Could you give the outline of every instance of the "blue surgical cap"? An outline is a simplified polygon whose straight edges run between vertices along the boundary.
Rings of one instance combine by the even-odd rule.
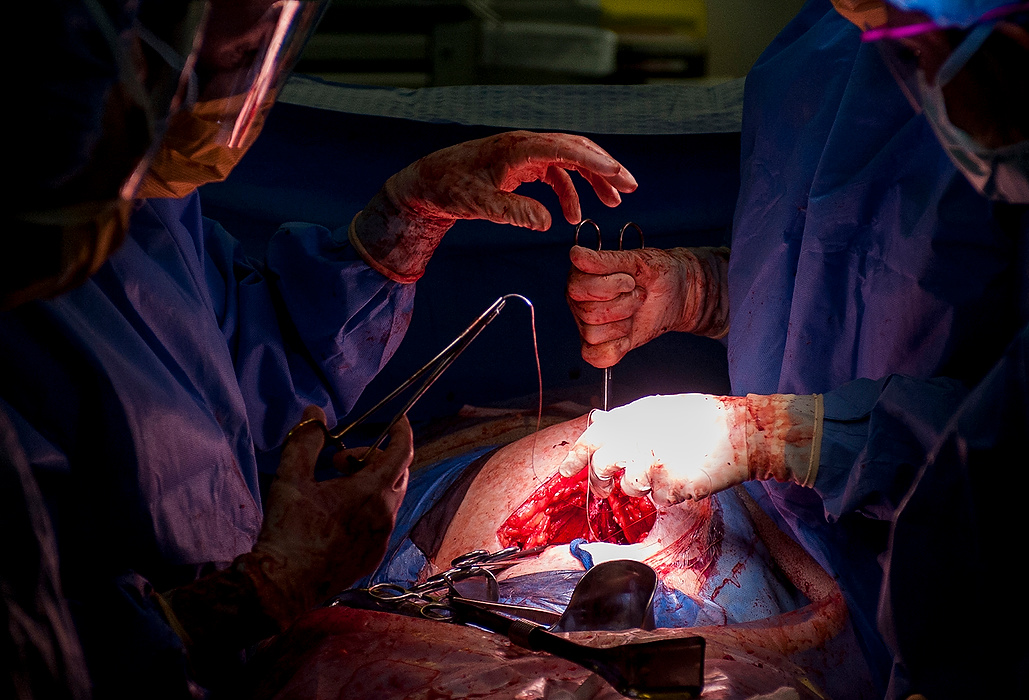
[[[1025,4],[1006,0],[888,0],[892,5],[905,10],[919,11],[929,16],[937,24],[943,26],[957,26],[966,27],[974,23],[986,13],[994,9],[1008,5]]]

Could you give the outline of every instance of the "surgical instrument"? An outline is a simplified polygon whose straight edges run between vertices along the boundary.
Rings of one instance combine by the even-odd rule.
[[[486,550],[475,550],[454,558],[449,569],[430,576],[423,582],[407,587],[396,583],[384,582],[374,584],[364,589],[346,591],[338,596],[330,605],[348,605],[355,608],[364,595],[375,605],[398,611],[408,610],[428,619],[450,620],[453,616],[445,601],[451,597],[480,600],[495,604],[499,598],[499,587],[495,573],[541,553],[545,547],[540,546],[523,550],[518,547],[508,547],[491,553]]]
[[[603,369],[602,390],[602,409],[605,411],[609,410],[610,400],[611,370],[610,366]],[[591,219],[585,219],[576,226],[575,233],[574,244],[579,246],[579,232],[584,225],[589,224],[593,226],[597,233],[597,250],[602,250],[602,237],[601,230],[598,224]],[[640,242],[640,249],[645,247],[642,230],[638,225],[633,222],[627,222],[620,230],[619,235],[618,250],[624,250],[624,238],[625,232],[630,226],[635,228],[639,234]]]
[[[600,648],[578,643],[547,630],[543,625],[523,619],[515,619],[460,598],[451,598],[448,603],[456,615],[456,621],[481,627],[505,636],[514,644],[535,651],[544,651],[592,670],[625,696],[637,698],[679,699],[699,697],[703,686],[705,639],[699,636],[669,637],[633,642]]]
[[[631,629],[653,630],[655,626],[653,600],[657,585],[657,574],[649,565],[630,559],[616,559],[602,562],[590,568],[576,584],[563,613],[558,614],[548,610],[536,609],[527,606],[496,603],[478,599],[469,601],[467,595],[460,598],[480,607],[544,624],[549,632],[598,631],[619,631]]]
[[[496,300],[447,346],[389,394],[359,417],[342,427],[331,430],[319,419],[308,419],[300,422],[291,430],[287,438],[296,430],[311,423],[318,424],[324,433],[327,444],[341,450],[346,448],[343,440],[343,436],[366,420],[384,406],[424,376],[426,380],[407,401],[370,446],[360,459],[352,460],[350,474],[358,471],[377,448],[384,442],[393,426],[421,397],[450,365],[499,314],[510,298],[519,299],[532,309],[532,301],[519,294],[506,294]]]
[[[487,580],[487,591],[492,592],[487,598],[496,601],[497,584],[494,572],[514,565],[518,559],[537,555],[541,548],[523,551],[517,547],[509,547],[492,554],[485,550],[475,550],[459,556],[452,560],[450,568],[430,576],[423,582],[407,588],[397,584],[387,582],[374,584],[367,589],[372,597],[385,601],[398,601],[408,598],[417,598],[426,594],[446,589],[465,579],[482,576]]]

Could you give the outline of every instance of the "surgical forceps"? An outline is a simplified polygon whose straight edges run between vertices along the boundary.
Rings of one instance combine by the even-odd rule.
[[[495,581],[495,572],[511,567],[523,559],[535,557],[545,548],[541,546],[522,551],[519,547],[508,547],[491,554],[486,550],[475,550],[459,556],[452,560],[450,568],[427,578],[425,582],[406,589],[397,584],[387,583],[374,584],[369,589],[370,594],[381,600],[398,600],[444,589],[449,585],[470,577],[486,574]]]
[[[449,620],[454,616],[446,600],[452,596],[465,597],[455,586],[460,582],[479,577],[483,578],[486,584],[485,602],[496,603],[499,598],[499,585],[496,578],[496,572],[514,565],[524,559],[536,556],[546,548],[541,546],[524,550],[513,546],[491,553],[486,550],[475,550],[452,559],[450,568],[427,578],[424,582],[407,588],[398,584],[386,582],[374,584],[366,590],[369,595],[380,602],[391,605],[413,604],[421,615],[430,619]],[[446,591],[444,595],[436,597],[432,594]]]
[[[605,411],[609,410],[610,396],[611,370],[610,366],[603,369],[602,392],[602,409]],[[590,219],[585,219],[576,226],[575,233],[574,244],[579,246],[579,234],[580,230],[584,225],[589,224],[595,228],[597,233],[597,250],[602,250],[602,239],[601,230],[598,224],[594,221]],[[638,225],[633,222],[628,222],[620,229],[619,236],[618,251],[624,250],[624,236],[626,231],[630,226],[635,228],[639,234],[640,244],[640,249],[645,247],[642,230]]]
[[[330,431],[323,421],[316,419],[309,419],[299,422],[287,436],[287,440],[297,429],[312,423],[316,424],[322,429],[327,444],[339,450],[345,449],[343,436],[366,420],[393,399],[420,379],[428,375],[423,383],[389,422],[385,428],[359,460],[351,460],[351,473],[358,471],[372,454],[385,440],[394,424],[413,406],[438,378],[468,346],[499,314],[504,307],[508,299],[515,298],[519,299],[532,309],[533,305],[527,298],[519,294],[507,294],[500,297],[481,314],[444,349],[384,398],[358,418],[347,424]]]

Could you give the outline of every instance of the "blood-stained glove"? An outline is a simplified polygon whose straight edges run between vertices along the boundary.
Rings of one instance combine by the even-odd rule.
[[[313,466],[324,443],[323,433],[313,425],[300,430],[286,445],[275,480],[270,487],[264,521],[258,542],[250,553],[241,557],[254,580],[266,611],[282,625],[348,587],[361,577],[372,572],[382,559],[407,487],[408,468],[413,458],[413,439],[409,423],[404,417],[391,429],[389,447],[370,457],[364,469],[351,476],[315,482]],[[364,450],[338,452],[333,458],[341,470],[346,470],[346,458]],[[305,416],[325,420],[317,409],[309,409]]]
[[[726,285],[729,248],[636,249],[624,251],[597,251],[574,245],[570,254],[572,265],[567,284],[566,297],[580,332],[583,359],[600,369],[617,364],[626,353],[669,331],[687,332],[710,337],[721,337],[728,331],[728,295]]]
[[[264,521],[259,539],[251,551],[236,558],[230,567],[160,596],[168,620],[188,645],[204,649],[248,645],[282,630],[299,616],[373,571],[383,556],[407,487],[409,465],[413,458],[413,437],[407,418],[401,418],[390,431],[388,447],[371,455],[363,469],[355,474],[317,482],[314,477],[315,463],[324,444],[324,432],[314,424],[297,427],[284,447],[277,475],[269,490]],[[347,456],[362,457],[366,449],[341,451],[333,457],[341,471],[347,468]],[[318,407],[307,407],[303,420],[326,420]]]
[[[614,479],[621,473],[621,488],[628,496],[640,496],[649,492],[656,505],[669,505],[692,499],[699,499],[748,480],[792,481],[805,486],[813,485],[817,473],[822,427],[822,395],[751,395],[740,397],[683,394],[646,397],[607,412],[593,411],[590,423],[560,466],[561,474],[571,476],[589,464],[591,485],[601,496],[610,492]]]
[[[419,279],[441,239],[457,219],[483,219],[541,231],[549,229],[552,220],[546,207],[536,200],[512,193],[521,183],[541,181],[551,186],[557,195],[565,218],[573,225],[581,220],[579,197],[568,170],[578,171],[592,186],[601,201],[610,208],[621,203],[620,193],[634,191],[638,185],[630,173],[605,151],[585,137],[566,134],[513,131],[458,144],[426,156],[391,177],[377,195],[353,220],[348,238],[369,265],[394,281],[409,283]]]

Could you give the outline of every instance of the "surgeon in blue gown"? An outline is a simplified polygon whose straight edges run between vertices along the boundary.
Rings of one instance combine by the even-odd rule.
[[[407,420],[397,423],[386,446],[357,475],[318,483],[312,476],[323,435],[310,424],[287,441],[289,430],[301,420],[336,423],[399,345],[410,319],[415,286],[440,239],[457,219],[480,218],[544,230],[551,216],[541,203],[512,193],[523,182],[538,180],[551,184],[569,221],[579,221],[579,199],[569,171],[579,171],[604,203],[614,207],[636,182],[618,162],[588,139],[562,134],[505,133],[441,150],[395,174],[357,217],[336,229],[288,223],[273,237],[265,261],[250,260],[224,228],[203,216],[196,187],[225,177],[257,136],[265,115],[326,2],[214,1],[198,51],[185,107],[172,114],[158,151],[148,155],[149,169],[129,175],[109,197],[115,211],[93,237],[67,222],[86,207],[63,210],[48,201],[44,218],[57,233],[53,267],[29,255],[6,259],[0,319],[0,405],[43,496],[60,558],[61,582],[83,646],[94,696],[185,696],[222,682],[243,648],[285,627],[292,619],[375,568],[404,494],[412,447]],[[282,463],[263,504],[256,454],[284,445]],[[182,67],[172,47],[152,33],[141,37],[145,54]],[[53,150],[33,157],[60,159],[62,140],[41,136],[31,143]],[[50,124],[26,111],[21,133],[46,132]],[[150,197],[134,202],[126,236],[121,219],[131,197]],[[37,267],[54,273],[41,282],[30,277]],[[63,90],[83,89],[72,74]],[[82,240],[82,254],[60,256]],[[93,164],[101,173],[113,164],[100,158]]]
[[[1008,597],[1003,539],[1018,531],[1019,461],[1027,428],[1027,401],[1029,137],[1025,99],[1029,60],[1025,4],[898,0],[903,10],[876,3],[811,1],[763,54],[746,79],[741,182],[731,248],[606,253],[574,248],[567,295],[583,339],[583,356],[598,366],[611,366],[627,351],[670,329],[726,338],[733,396],[652,396],[606,413],[598,412],[561,469],[571,474],[588,462],[599,490],[618,478],[629,495],[650,493],[659,504],[700,497],[742,482],[840,582],[881,692],[887,697],[1014,697],[1026,694],[1029,657],[1023,635],[1029,610],[1020,596]],[[889,29],[878,41],[862,41],[862,30]],[[1000,100],[979,99],[993,88]]]
[[[87,276],[96,260],[123,235],[129,202],[123,194],[126,183],[145,166],[171,109],[181,68],[162,62],[149,63],[136,51],[142,34],[185,52],[203,30],[185,1],[164,2],[162,22],[140,10],[140,2],[85,3],[43,0],[20,9],[18,27],[26,32],[39,60],[16,70],[13,89],[22,106],[9,115],[9,158],[20,165],[18,176],[7,181],[4,254],[0,258],[0,305],[8,309],[35,297],[55,294]],[[55,530],[44,496],[10,416],[0,408],[0,532],[4,533],[0,568],[0,697],[86,700],[93,696],[93,687],[61,575]]]

